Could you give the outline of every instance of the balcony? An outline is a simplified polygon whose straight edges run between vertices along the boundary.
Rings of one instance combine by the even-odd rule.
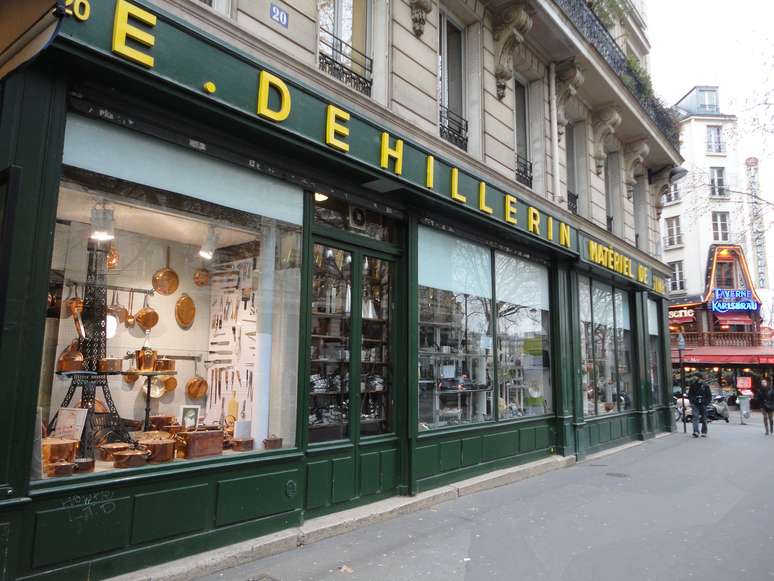
[[[467,151],[468,135],[468,123],[466,119],[446,108],[448,107],[440,106],[440,137],[462,149]],[[530,185],[531,183],[531,166],[530,168]]]
[[[533,173],[532,162],[525,158],[517,154],[515,156],[515,173],[516,181],[530,188],[532,187]]]
[[[368,96],[371,96],[373,65],[373,60],[347,43],[335,36],[331,32],[321,28],[320,32],[319,69],[350,87]]]
[[[726,154],[726,143],[721,141],[707,141],[706,146],[706,152],[713,154]]]
[[[553,0],[572,23],[584,39],[593,46],[633,95],[669,144],[679,152],[679,125],[671,110],[660,103],[652,94],[648,87],[644,86],[630,66],[624,53],[604,25],[589,7],[585,0]]]
[[[724,346],[722,347],[744,347],[759,346],[763,344],[760,332],[683,332],[686,346],[691,347]],[[670,340],[672,348],[677,348],[678,334],[670,334]]]
[[[719,106],[716,104],[699,104],[697,109],[699,113],[704,114],[715,114],[719,113]]]
[[[568,191],[568,210],[577,216],[578,213],[578,195]]]

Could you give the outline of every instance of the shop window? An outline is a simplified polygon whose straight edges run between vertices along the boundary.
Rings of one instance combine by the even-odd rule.
[[[491,252],[486,248],[422,226],[419,231],[419,380],[418,400],[420,430],[492,420],[493,358],[492,291]]]
[[[345,201],[319,193],[314,194],[315,199],[314,220],[316,224],[329,226],[338,230],[342,230],[365,236],[374,240],[392,243],[398,243],[398,221],[383,214],[357,205],[350,204]]]
[[[76,456],[81,470],[107,471],[148,461],[181,464],[203,455],[236,455],[251,450],[295,447],[301,244],[302,192],[282,182],[123,129],[71,116],[67,123],[63,178],[60,188],[50,273],[50,288],[40,380],[33,474],[44,478],[68,473]]]
[[[626,292],[597,281],[588,281],[584,277],[579,280],[580,319],[581,323],[582,387],[585,392],[584,415],[593,416],[631,409],[633,405],[634,379],[632,357],[632,331],[630,322],[629,299]]]
[[[661,329],[661,323],[658,303],[652,299],[648,299],[648,326],[650,358],[649,373],[649,377],[651,385],[653,405],[661,405],[663,402],[663,390],[661,381],[663,370],[663,354],[660,331]]]
[[[553,411],[552,400],[550,358],[551,348],[548,269],[544,266],[497,252],[495,256],[495,286],[497,301],[498,406],[500,419],[547,414]]]
[[[371,6],[369,0],[318,0],[318,8],[320,28],[319,45],[319,68],[328,74],[360,92],[370,96],[372,86],[373,60],[370,54],[370,16]]]

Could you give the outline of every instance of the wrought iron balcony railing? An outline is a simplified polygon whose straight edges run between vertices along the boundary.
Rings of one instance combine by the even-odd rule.
[[[605,26],[587,4],[586,0],[554,0],[567,17],[579,32],[595,49],[627,87],[665,138],[679,152],[679,127],[672,112],[655,99],[652,94],[639,79],[638,74],[634,72],[627,62],[625,55]]]
[[[459,115],[449,110],[448,107],[440,106],[440,119],[439,123],[440,129],[440,136],[444,139],[464,150],[467,150],[468,138],[468,121]]]
[[[613,228],[614,216],[610,215],[607,215],[606,220],[606,228],[608,232],[612,232]]]
[[[759,346],[765,343],[763,335],[759,332],[682,332],[686,345],[690,346],[736,346],[740,347]],[[670,334],[670,340],[672,348],[676,348],[678,343],[678,334]]]
[[[533,179],[533,165],[529,160],[517,154],[515,156],[515,173],[516,181],[531,188]]]
[[[578,195],[568,191],[568,210],[574,214],[578,215]]]
[[[320,28],[319,68],[329,75],[343,82],[352,88],[368,96],[371,96],[373,65],[373,60],[365,54],[337,37],[327,30]]]

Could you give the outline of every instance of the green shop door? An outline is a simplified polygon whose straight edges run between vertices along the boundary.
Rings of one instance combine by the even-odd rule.
[[[353,501],[364,501],[394,494],[401,481],[401,433],[405,433],[405,417],[405,387],[404,358],[399,353],[401,343],[403,310],[399,291],[402,277],[400,256],[377,248],[374,242],[361,247],[352,243],[358,239],[344,233],[347,241],[319,236],[314,236],[312,258],[308,411],[308,478],[307,509],[336,510],[338,504]]]

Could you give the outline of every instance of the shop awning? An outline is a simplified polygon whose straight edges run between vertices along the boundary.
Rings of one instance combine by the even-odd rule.
[[[753,324],[749,314],[742,312],[736,313],[715,313],[715,316],[718,322],[722,325],[751,325]]]
[[[687,316],[683,317],[674,317],[669,319],[669,322],[673,324],[682,324],[691,323],[695,321],[695,317],[693,316]]]
[[[721,366],[725,364],[736,365],[774,365],[774,347],[763,346],[733,347],[712,346],[708,347],[690,347],[683,351],[683,364],[711,364]],[[672,361],[675,365],[679,363],[678,349],[672,349]]]

